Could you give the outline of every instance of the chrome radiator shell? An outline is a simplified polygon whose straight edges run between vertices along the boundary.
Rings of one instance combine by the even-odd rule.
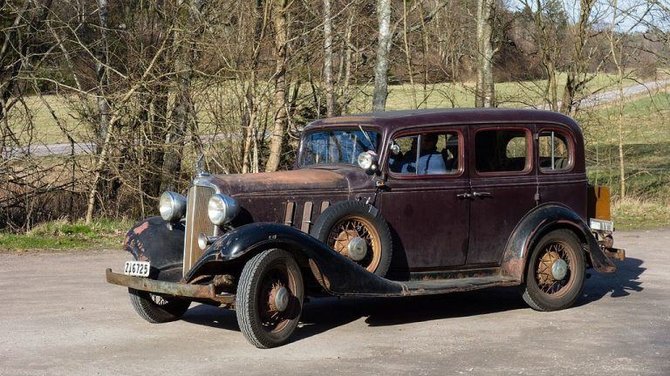
[[[187,204],[185,234],[184,245],[183,268],[183,275],[187,274],[195,263],[201,256],[203,252],[198,245],[198,237],[202,232],[208,236],[215,236],[216,227],[209,219],[207,212],[208,201],[215,191],[212,187],[195,185],[189,189],[187,197]]]

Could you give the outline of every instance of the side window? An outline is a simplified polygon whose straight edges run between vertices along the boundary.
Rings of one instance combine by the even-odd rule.
[[[484,130],[476,133],[475,140],[476,170],[479,172],[506,172],[523,171],[528,164],[528,138],[527,133],[523,130]]]
[[[569,164],[571,151],[565,135],[554,131],[543,131],[539,133],[538,143],[539,149],[539,162],[541,171],[550,171],[565,170],[569,168]]]
[[[443,132],[439,133],[427,133],[416,135],[401,137],[393,140],[389,161],[389,170],[394,173],[413,175],[433,175],[456,174],[458,171],[459,141],[457,132]]]

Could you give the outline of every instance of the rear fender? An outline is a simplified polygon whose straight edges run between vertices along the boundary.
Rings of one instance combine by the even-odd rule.
[[[610,273],[616,270],[615,266],[602,251],[588,226],[581,217],[568,207],[558,203],[548,203],[539,206],[525,216],[515,228],[506,245],[501,266],[505,274],[522,282],[524,281],[528,257],[534,244],[544,235],[553,230],[562,228],[573,231],[583,245],[593,268],[602,273]]]
[[[345,295],[354,294],[361,296],[384,293],[397,294],[402,293],[402,286],[369,272],[354,262],[343,256],[316,239],[301,231],[289,226],[271,223],[251,223],[232,230],[212,243],[186,276],[185,280],[190,281],[205,271],[210,272],[214,269],[223,270],[228,265],[236,265],[240,270],[245,261],[262,251],[273,248],[279,248],[291,252],[304,265],[308,265],[309,269],[322,288],[334,295]]]
[[[170,223],[165,221],[160,217],[150,217],[139,222],[127,233],[123,246],[124,250],[132,254],[136,260],[145,261],[150,261],[151,265],[150,278],[174,282],[181,280],[182,275],[183,249],[185,229],[183,224],[179,223]]]

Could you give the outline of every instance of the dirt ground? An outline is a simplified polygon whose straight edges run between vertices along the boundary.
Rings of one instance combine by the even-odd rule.
[[[141,320],[132,309],[125,289],[104,283],[104,269],[111,266],[118,271],[128,256],[119,250],[53,254],[0,254],[0,375],[151,375],[306,374],[457,375],[461,374],[570,375],[670,375],[670,229],[616,233],[617,245],[626,248],[628,260],[619,263],[619,272],[613,276],[592,275],[577,306],[560,312],[546,313],[534,312],[523,303],[516,289],[501,289],[410,299],[340,300],[332,298],[313,301],[305,306],[302,327],[297,330],[292,343],[276,349],[259,350],[248,344],[239,331],[234,312],[195,304],[180,322],[152,325]]]

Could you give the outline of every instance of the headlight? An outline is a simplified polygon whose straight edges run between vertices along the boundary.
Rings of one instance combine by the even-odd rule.
[[[216,225],[219,225],[227,223],[233,220],[239,211],[239,206],[236,200],[229,196],[221,194],[214,194],[210,199],[208,205],[208,214],[210,221]]]
[[[367,171],[375,170],[377,166],[377,154],[372,151],[366,151],[368,152],[363,152],[358,155],[357,162],[360,167]]]
[[[178,193],[174,192],[166,191],[161,196],[159,202],[159,210],[162,218],[166,221],[172,222],[177,221],[184,217],[186,210],[186,198]]]

